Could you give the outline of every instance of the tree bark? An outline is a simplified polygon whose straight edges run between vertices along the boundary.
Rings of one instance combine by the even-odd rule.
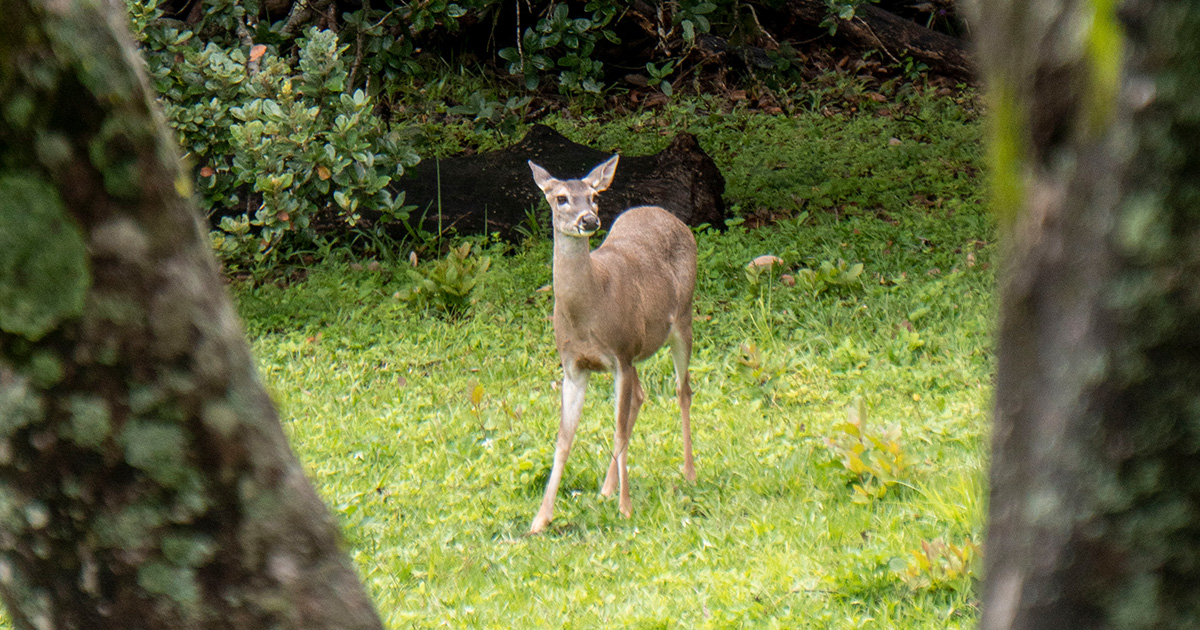
[[[993,193],[1006,229],[1009,250],[1003,280],[982,628],[1058,629],[1063,628],[1194,628],[1200,615],[1200,336],[1200,184],[1200,117],[1197,105],[1200,5],[1162,0],[1129,0],[1117,15],[1115,3],[1074,0],[1007,0],[979,3],[979,51],[991,102]]]
[[[339,545],[335,526],[289,449],[274,409],[261,385],[204,234],[173,141],[152,101],[126,29],[124,6],[115,0],[90,3],[0,0],[0,219],[0,593],[17,628],[381,628],[381,624]]]

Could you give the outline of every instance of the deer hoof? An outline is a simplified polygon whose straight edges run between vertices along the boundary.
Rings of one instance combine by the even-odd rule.
[[[600,491],[601,495],[606,498],[610,498],[613,494],[617,487],[617,482],[616,475],[607,475]]]
[[[694,468],[690,466],[685,465],[680,469],[687,482],[694,484],[696,480],[696,474]]]

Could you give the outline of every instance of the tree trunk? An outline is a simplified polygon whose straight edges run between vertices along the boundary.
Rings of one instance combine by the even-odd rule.
[[[174,142],[154,107],[126,30],[125,6],[115,0],[90,3],[0,0],[0,225],[0,593],[17,628],[381,628],[377,616],[338,544],[336,528],[287,445],[275,412],[260,383],[195,210]]]
[[[1117,15],[1115,3],[1077,0],[1002,0],[979,3],[980,58],[990,95],[994,195],[1008,234],[1008,262],[1003,277],[983,629],[1194,628],[1200,613],[1200,284],[1200,118],[1195,87],[1200,80],[1200,5],[1159,0],[1130,0]]]

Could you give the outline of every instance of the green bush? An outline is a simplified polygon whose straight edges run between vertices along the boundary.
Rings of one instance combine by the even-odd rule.
[[[269,262],[284,239],[313,242],[323,240],[313,224],[319,215],[358,224],[364,210],[379,212],[384,220],[406,220],[408,213],[403,194],[391,195],[388,185],[419,159],[412,149],[374,113],[374,100],[361,90],[347,93],[347,71],[342,58],[345,48],[334,33],[311,28],[298,40],[295,64],[265,45],[248,50],[211,41],[201,45],[194,33],[156,18],[157,0],[131,3],[134,24],[143,23],[142,40],[154,86],[160,95],[163,109],[196,173],[200,203],[210,218],[221,217],[212,239],[218,252],[230,265]]]

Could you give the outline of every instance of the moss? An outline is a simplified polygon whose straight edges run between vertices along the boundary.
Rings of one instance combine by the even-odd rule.
[[[98,515],[94,522],[93,530],[96,535],[97,544],[100,548],[134,550],[150,543],[152,533],[167,522],[165,510],[162,506],[148,504],[133,504],[116,512]]]
[[[0,555],[0,585],[8,610],[16,617],[14,625],[18,627],[49,628],[55,627],[51,620],[52,601],[47,591],[32,585],[36,582],[29,576],[25,575],[19,563],[7,555]]]
[[[131,327],[141,325],[145,318],[141,308],[129,296],[98,290],[90,293],[87,298],[87,306],[85,316],[89,321],[98,322],[107,322],[123,327]]]
[[[216,553],[216,545],[212,538],[203,534],[190,533],[168,535],[163,539],[161,547],[164,556],[172,565],[188,567],[199,567],[211,560]]]
[[[39,501],[31,501],[24,506],[24,514],[26,522],[31,529],[37,530],[44,529],[50,522],[50,513],[46,505]]]
[[[139,266],[148,264],[150,245],[147,232],[128,216],[118,215],[96,226],[92,231],[90,244],[95,256],[110,257]],[[118,313],[128,309],[117,306]],[[120,296],[122,300],[128,301],[128,297]]]
[[[134,384],[129,387],[129,403],[130,411],[135,415],[148,415],[165,402],[169,397],[163,388],[153,385]]]
[[[140,170],[133,147],[147,145],[147,137],[151,132],[138,118],[116,114],[106,120],[97,135],[89,143],[89,156],[93,165],[103,176],[105,190],[114,197],[124,199],[137,199],[141,194]]]
[[[13,490],[8,488],[0,487],[0,526],[4,531],[13,532],[23,529],[25,525],[25,521],[23,516],[21,507],[22,503],[20,496]]]
[[[166,487],[179,487],[189,476],[189,467],[187,438],[182,427],[178,424],[158,422],[136,418],[126,423],[120,434],[119,439],[124,450],[125,459],[128,464],[145,472],[150,478]]]
[[[139,566],[137,576],[138,584],[149,593],[165,597],[179,605],[179,611],[184,618],[192,618],[199,612],[200,590],[193,568],[176,566],[159,561],[151,561]]]
[[[68,412],[70,416],[70,420],[65,437],[86,448],[95,448],[101,445],[112,434],[111,413],[107,402],[99,397],[88,395],[75,395],[68,400]]]
[[[90,278],[84,241],[78,226],[69,217],[56,189],[44,181],[27,174],[0,175],[0,263],[0,330],[36,341],[63,322],[81,314]]]
[[[31,382],[37,389],[47,389],[59,383],[64,378],[64,366],[60,358],[54,352],[43,350],[34,352],[30,359],[27,369]]]
[[[51,131],[42,130],[38,132],[34,143],[36,154],[40,162],[47,166],[58,168],[68,165],[73,160],[73,152],[69,139],[62,134]]]
[[[1131,194],[1125,201],[1125,209],[1119,213],[1115,233],[1116,241],[1126,255],[1137,258],[1150,259],[1158,257],[1171,244],[1170,219],[1161,197],[1155,194]]]
[[[202,516],[212,508],[213,502],[206,488],[204,480],[196,469],[186,468],[184,478],[176,488],[176,496],[170,510],[170,519],[176,523],[188,523]]]
[[[27,92],[21,92],[12,96],[8,101],[4,108],[4,118],[10,124],[19,129],[24,129],[28,127],[32,121],[36,106],[34,98]]]

